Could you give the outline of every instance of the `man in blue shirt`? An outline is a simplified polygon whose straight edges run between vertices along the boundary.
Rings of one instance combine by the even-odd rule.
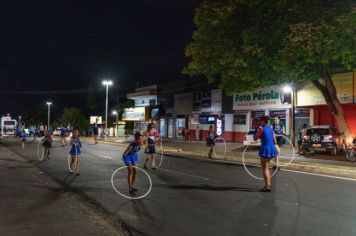
[[[98,127],[96,123],[95,122],[92,129],[94,136],[94,143],[97,144],[98,142],[97,141],[98,131]]]

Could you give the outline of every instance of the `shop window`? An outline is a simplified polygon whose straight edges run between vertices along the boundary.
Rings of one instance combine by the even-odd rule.
[[[238,115],[234,115],[234,125],[246,125],[247,123],[247,115],[245,114],[240,114]]]

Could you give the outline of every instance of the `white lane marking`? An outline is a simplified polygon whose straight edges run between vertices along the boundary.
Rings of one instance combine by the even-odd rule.
[[[356,182],[356,179],[349,178],[345,177],[334,176],[323,174],[314,173],[306,172],[299,171],[293,170],[282,169],[282,171],[292,172],[297,173],[309,175],[319,176],[324,177],[338,179],[351,181]]]
[[[168,172],[179,175],[182,175],[188,177],[195,178],[207,181],[212,181],[211,179],[204,177],[193,175],[188,174],[180,172],[170,170],[159,168],[156,170],[160,170]],[[212,182],[216,182],[218,181],[214,181]]]

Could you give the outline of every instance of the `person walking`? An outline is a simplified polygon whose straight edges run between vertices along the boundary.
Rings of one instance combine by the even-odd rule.
[[[207,139],[206,145],[211,148],[210,149],[208,155],[209,158],[213,158],[212,157],[214,151],[215,143],[215,139],[217,136],[214,131],[214,126],[212,125],[210,125],[208,134]]]
[[[279,154],[282,146],[283,146],[284,140],[283,136],[286,134],[285,129],[285,128],[280,122],[280,118],[279,116],[275,116],[273,120],[274,120],[274,122],[272,126],[271,126],[276,136],[277,146],[278,144],[278,148]],[[275,170],[277,168],[279,161],[277,157],[276,156],[276,161],[274,165],[273,163],[273,170]],[[278,169],[280,169],[279,166]]]
[[[277,144],[276,135],[272,128],[268,126],[268,122],[269,118],[266,116],[262,116],[259,121],[260,126],[254,138],[255,142],[259,139],[261,140],[261,144],[259,152],[260,159],[262,167],[262,171],[265,183],[264,187],[259,190],[262,192],[270,192],[271,190],[271,175],[269,169],[269,167],[271,160],[279,155],[276,145]]]
[[[92,130],[93,131],[94,139],[94,144],[97,144],[98,143],[97,140],[98,135],[99,131],[98,127],[96,123],[94,123]]]

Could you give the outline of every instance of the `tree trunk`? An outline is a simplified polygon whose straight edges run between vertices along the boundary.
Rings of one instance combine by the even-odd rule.
[[[345,141],[347,146],[351,145],[352,143],[352,138],[350,130],[348,124],[346,120],[345,115],[343,110],[339,99],[337,95],[336,89],[331,77],[328,73],[324,73],[322,79],[324,81],[324,85],[319,81],[313,81],[313,84],[320,90],[324,97],[329,110],[338,124],[340,132],[343,132],[345,136]]]

